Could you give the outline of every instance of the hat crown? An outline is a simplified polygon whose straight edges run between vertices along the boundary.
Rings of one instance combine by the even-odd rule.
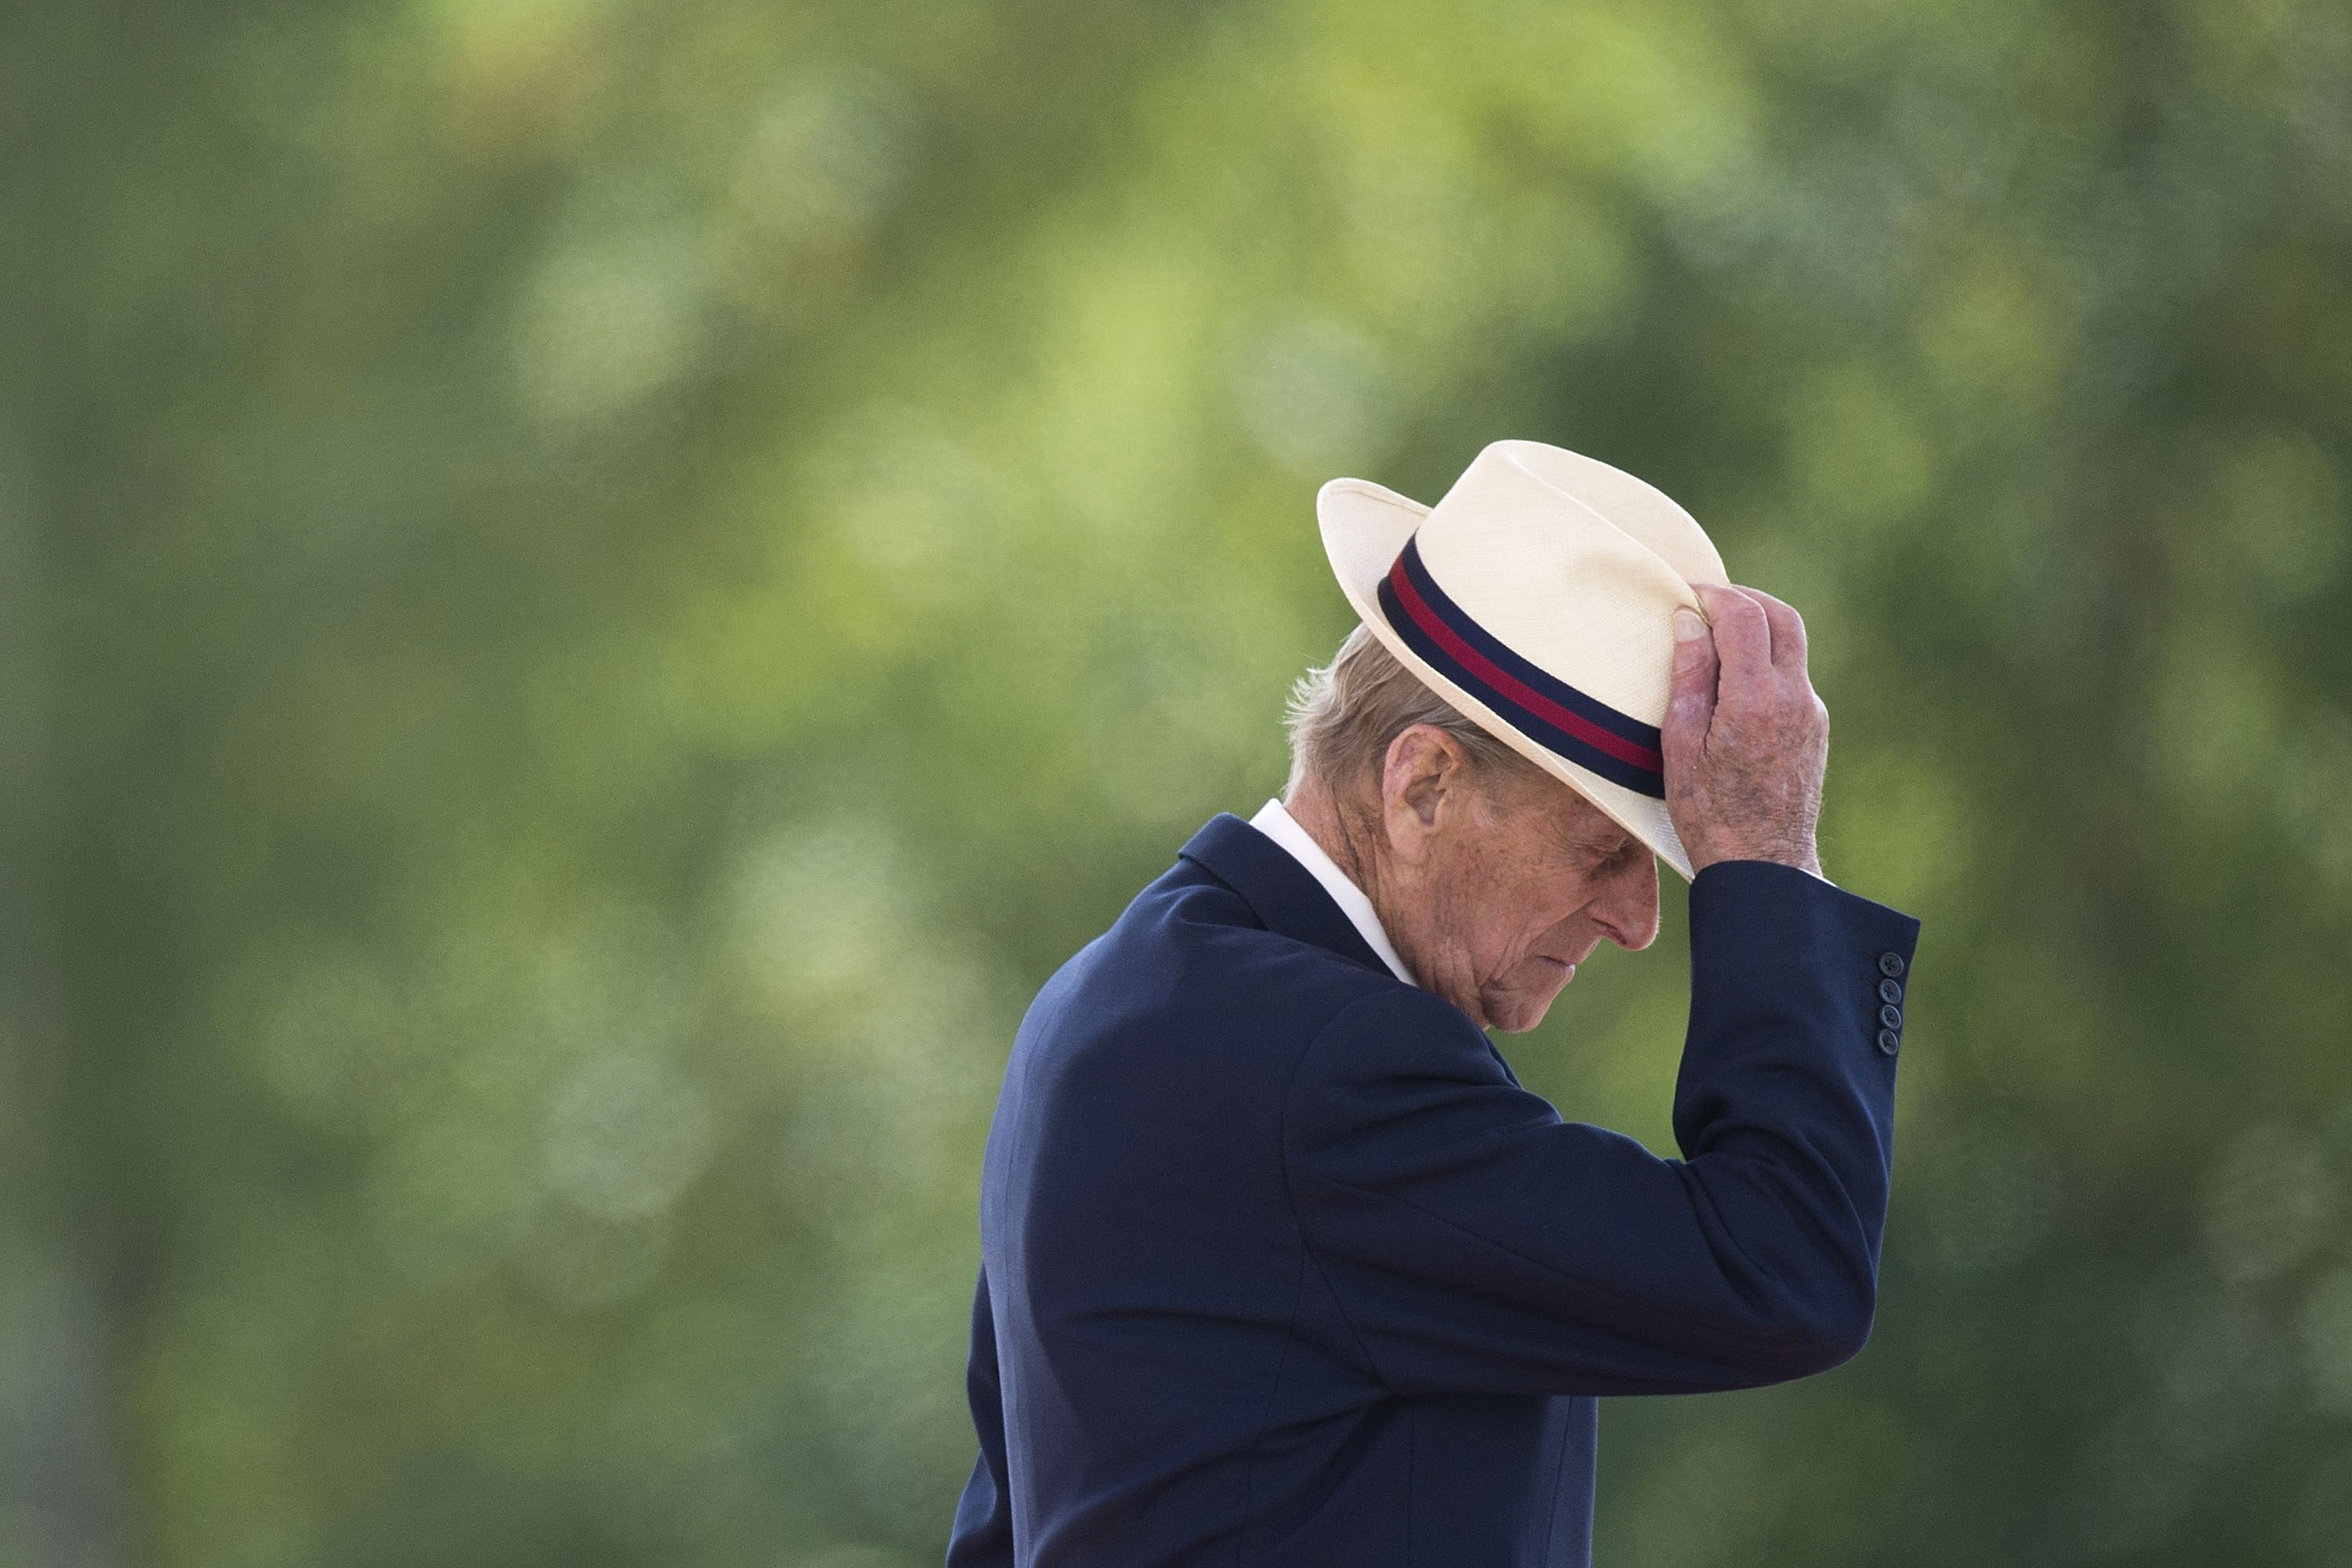
[[[1529,662],[1600,701],[1651,726],[1662,724],[1669,694],[1673,650],[1671,616],[1677,605],[1698,606],[1692,581],[1725,582],[1723,561],[1692,516],[1653,486],[1596,459],[1532,440],[1503,440],[1486,446],[1423,521],[1413,538],[1423,567],[1449,598],[1485,630]]]

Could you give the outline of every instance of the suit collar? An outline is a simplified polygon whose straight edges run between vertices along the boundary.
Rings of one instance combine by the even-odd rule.
[[[1267,929],[1327,950],[1394,979],[1388,967],[1317,879],[1286,850],[1233,813],[1219,813],[1182,847],[1180,857],[1195,862],[1234,889],[1249,905]]]

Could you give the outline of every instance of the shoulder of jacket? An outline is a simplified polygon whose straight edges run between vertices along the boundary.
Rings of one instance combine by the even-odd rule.
[[[1346,1068],[1370,1068],[1372,1058],[1393,1059],[1400,1055],[1453,1057],[1465,1052],[1484,1061],[1496,1054],[1485,1032],[1455,1005],[1434,994],[1388,978],[1386,985],[1363,988],[1337,1000],[1302,1045],[1301,1070],[1319,1057],[1346,1077]]]
[[[1355,1031],[1374,1032],[1392,1027],[1420,1032],[1437,1030],[1484,1042],[1486,1037],[1475,1022],[1456,1005],[1430,991],[1394,981],[1392,976],[1380,976],[1389,983],[1369,988],[1336,1010],[1324,1026],[1325,1033]]]

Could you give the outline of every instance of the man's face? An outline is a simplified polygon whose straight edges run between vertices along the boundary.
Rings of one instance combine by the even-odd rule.
[[[1635,951],[1654,942],[1660,922],[1656,862],[1648,847],[1566,784],[1544,773],[1491,768],[1456,780],[1400,826],[1419,839],[1381,878],[1402,930],[1391,932],[1409,967],[1425,988],[1450,1000],[1484,1026],[1521,1033],[1539,1023],[1556,995],[1604,939]]]

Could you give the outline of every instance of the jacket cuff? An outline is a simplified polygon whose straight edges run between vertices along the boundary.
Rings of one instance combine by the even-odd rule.
[[[1798,868],[1760,860],[1730,860],[1704,867],[1691,883],[1689,908],[1694,1016],[1708,1011],[1710,1003],[1782,993],[1798,975],[1825,986],[1836,1014],[1852,1017],[1855,1033],[1879,1054],[1892,1058],[1900,1046],[1914,955],[1921,923],[1918,919],[1843,889]]]

